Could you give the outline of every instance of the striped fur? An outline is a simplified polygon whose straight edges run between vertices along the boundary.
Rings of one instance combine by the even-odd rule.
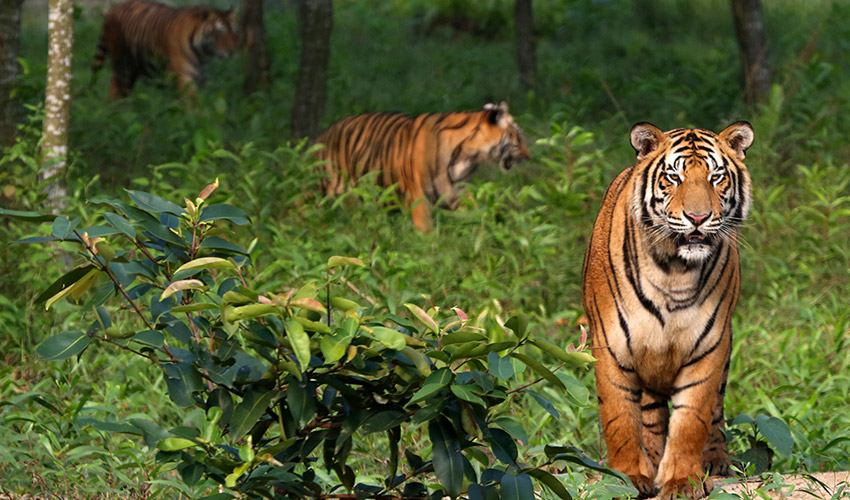
[[[631,130],[631,142],[637,153],[637,162],[614,178],[604,197],[585,259],[582,282],[583,305],[590,323],[602,427],[612,467],[628,475],[643,497],[654,495],[659,487],[662,500],[682,495],[690,499],[701,498],[713,487],[704,474],[729,474],[729,457],[723,432],[723,403],[732,342],[731,319],[741,286],[737,245],[738,227],[745,219],[751,205],[750,177],[742,160],[754,137],[750,124],[738,121],[718,134],[698,129],[677,129],[664,133],[652,124],[640,123]]]
[[[92,67],[93,74],[102,68],[107,55],[112,59],[113,75],[110,88],[110,99],[126,97],[139,77],[152,77],[165,70],[177,75],[179,88],[191,91],[203,84],[203,64],[209,57],[230,57],[237,47],[236,20],[233,10],[224,11],[202,6],[174,8],[158,3],[142,0],[131,0],[114,6],[105,17],[99,42]]]
[[[326,161],[323,188],[327,196],[340,195],[346,188],[346,181],[355,182],[366,173],[378,171],[377,181],[384,188],[396,183],[407,207],[411,207],[414,226],[421,231],[427,231],[432,225],[430,206],[439,202],[445,207],[453,210],[458,206],[460,198],[458,182],[468,180],[482,162],[497,162],[506,172],[514,164],[525,160],[530,156],[522,132],[509,113],[507,105],[503,102],[498,105],[487,104],[482,111],[446,113],[431,113],[413,117],[397,113],[375,113],[346,117],[333,124],[317,141],[326,146],[318,155]]]

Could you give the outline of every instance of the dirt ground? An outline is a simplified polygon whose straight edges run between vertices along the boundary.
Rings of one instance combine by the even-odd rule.
[[[838,500],[850,500],[850,471],[838,472],[815,473],[810,475],[790,475],[782,476],[782,481],[766,481],[758,480],[744,481],[733,478],[714,478],[715,489],[719,488],[726,492],[737,495],[743,499],[762,499],[765,498],[753,492],[757,489],[768,495],[768,498],[786,500],[813,500],[817,499]]]

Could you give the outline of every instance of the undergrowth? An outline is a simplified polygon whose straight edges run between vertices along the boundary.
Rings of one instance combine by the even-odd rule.
[[[740,414],[773,416],[788,422],[794,439],[793,452],[774,456],[774,468],[781,471],[847,470],[850,450],[849,377],[850,314],[846,306],[850,280],[850,173],[848,157],[850,70],[846,47],[848,6],[841,2],[773,1],[764,5],[774,76],[772,95],[765,105],[751,109],[740,100],[737,51],[727,2],[661,1],[649,14],[634,7],[648,2],[535,1],[539,35],[540,86],[527,93],[518,87],[509,15],[491,15],[512,2],[486,2],[468,11],[482,31],[470,32],[442,22],[449,2],[398,2],[337,2],[326,123],[345,115],[376,109],[414,113],[478,108],[485,102],[506,99],[530,142],[533,160],[504,176],[494,167],[481,168],[456,212],[437,211],[435,231],[418,235],[392,193],[364,185],[358,191],[331,201],[312,196],[316,183],[309,144],[288,144],[286,136],[298,60],[298,30],[293,7],[269,6],[266,21],[272,56],[272,88],[251,96],[241,96],[240,58],[214,62],[207,87],[192,102],[176,97],[170,89],[142,83],[127,100],[107,104],[108,69],[93,86],[87,86],[101,15],[97,8],[83,7],[77,23],[68,210],[86,225],[94,223],[97,209],[83,201],[98,196],[121,197],[124,188],[151,191],[175,200],[190,197],[218,177],[224,189],[221,201],[236,204],[252,217],[252,224],[236,230],[243,242],[254,242],[262,280],[270,289],[300,276],[318,275],[330,255],[351,255],[372,264],[358,277],[358,291],[395,312],[408,301],[426,299],[480,310],[493,322],[522,310],[534,315],[548,339],[561,343],[578,341],[580,268],[590,229],[607,182],[634,159],[626,137],[633,121],[650,121],[664,129],[693,125],[716,130],[740,118],[752,122],[757,139],[748,156],[755,197],[751,218],[742,230],[742,292],[734,322],[734,346],[726,408],[728,420]],[[32,357],[35,345],[79,320],[80,308],[61,302],[50,317],[32,300],[68,267],[63,246],[23,247],[9,242],[49,230],[24,227],[5,219],[0,224],[0,317],[5,327],[0,374],[0,487],[13,492],[37,491],[41,483],[74,497],[191,498],[201,494],[181,487],[178,472],[156,464],[153,450],[133,436],[105,434],[85,419],[154,414],[174,425],[187,425],[162,391],[162,376],[116,352],[87,353],[93,364],[70,359],[51,366]],[[43,94],[46,22],[37,10],[27,11],[22,55],[27,67],[18,93],[32,108],[20,141],[0,159],[0,198],[5,209],[42,211],[44,185],[38,181],[39,102]],[[537,423],[528,445],[569,442],[599,460],[604,457],[594,404],[578,405],[559,394],[547,393],[560,417],[534,405],[518,404],[514,414]],[[571,472],[571,493],[584,498],[611,498],[619,493],[606,485],[575,486],[582,473]],[[368,449],[355,449],[364,476],[370,474]],[[732,446],[742,456],[749,446],[744,438]],[[580,376],[592,396],[592,375]],[[143,481],[146,489],[125,490]]]

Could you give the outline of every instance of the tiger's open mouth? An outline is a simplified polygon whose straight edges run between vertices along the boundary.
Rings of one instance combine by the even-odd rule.
[[[711,236],[701,233],[697,231],[694,231],[688,234],[679,234],[676,241],[677,246],[704,245],[712,245],[712,240]]]
[[[509,156],[503,157],[499,164],[502,170],[506,172],[510,170],[516,164],[522,163],[528,159],[522,155],[516,156]]]

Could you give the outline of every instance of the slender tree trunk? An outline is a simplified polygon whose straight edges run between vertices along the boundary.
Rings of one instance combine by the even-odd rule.
[[[21,104],[11,95],[16,86],[19,69],[17,59],[20,47],[21,19],[21,8],[24,0],[0,0],[0,147],[12,144],[21,110]]]
[[[537,65],[536,62],[536,43],[534,35],[532,0],[515,0],[515,30],[517,47],[518,63],[520,71],[520,77],[523,88],[528,90],[534,87],[536,80]]]
[[[68,129],[71,99],[71,71],[73,36],[73,8],[71,0],[49,0],[48,33],[48,66],[45,102],[45,113],[42,136],[42,179],[52,179],[48,191],[48,204],[59,209],[64,205],[65,189],[63,177],[67,166],[68,140]]]
[[[242,0],[241,32],[243,39],[243,44],[246,54],[246,66],[244,84],[243,88],[247,94],[267,87],[270,81],[270,63],[266,41],[266,32],[264,23],[263,0]]]
[[[732,8],[743,75],[743,88],[746,101],[750,103],[764,102],[770,94],[771,73],[767,60],[767,51],[761,4],[761,0],[731,0]]]
[[[333,11],[332,0],[299,0],[298,5],[302,43],[300,64],[294,104],[291,116],[291,134],[293,138],[314,137],[319,133],[319,122],[324,113],[327,79],[327,71],[330,54],[330,40],[333,23]]]

